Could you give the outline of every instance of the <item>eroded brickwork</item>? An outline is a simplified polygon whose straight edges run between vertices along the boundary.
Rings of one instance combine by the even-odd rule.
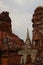
[[[2,12],[0,15],[0,65],[43,65],[43,7],[41,6],[40,6],[36,8],[34,12],[32,20],[33,26],[33,32],[32,43],[32,45],[30,41],[28,29],[27,30],[27,35],[26,42],[24,43],[25,42],[16,35],[12,33],[11,24],[11,20],[9,16],[9,12]]]

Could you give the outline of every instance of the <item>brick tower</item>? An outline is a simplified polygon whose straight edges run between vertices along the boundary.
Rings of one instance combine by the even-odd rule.
[[[43,7],[41,6],[40,6],[36,8],[34,12],[32,20],[33,26],[33,34],[32,45],[34,49],[37,49],[38,53],[37,51],[36,61],[36,65],[43,65]]]
[[[0,15],[0,65],[20,65],[20,62],[22,55],[18,55],[18,51],[22,49],[24,44],[24,41],[21,39],[16,35],[12,33],[11,24],[11,20],[9,16],[9,13],[7,12],[2,12]]]

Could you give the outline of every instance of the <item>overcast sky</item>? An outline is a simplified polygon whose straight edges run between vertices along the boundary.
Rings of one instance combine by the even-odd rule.
[[[12,21],[12,29],[13,33],[14,33],[19,36],[19,37],[25,41],[26,38],[27,28],[29,29],[30,39],[32,39],[32,23],[31,19],[32,21],[32,16],[34,12],[34,10],[35,10],[37,6],[43,6],[43,0],[0,0],[0,13],[3,11],[8,11],[11,19]]]

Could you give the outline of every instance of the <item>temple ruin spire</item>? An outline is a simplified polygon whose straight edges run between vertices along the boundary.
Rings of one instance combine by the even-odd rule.
[[[27,48],[31,48],[31,44],[29,34],[29,29],[27,27],[27,34],[26,41],[26,45],[29,47]]]
[[[30,39],[29,34],[29,29],[27,27],[27,35],[26,40],[29,40]]]

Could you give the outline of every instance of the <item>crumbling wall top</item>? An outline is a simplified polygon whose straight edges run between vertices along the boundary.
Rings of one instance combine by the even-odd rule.
[[[9,16],[9,12],[6,11],[6,12],[3,11],[0,15],[0,21],[12,22],[11,21],[11,20]]]

